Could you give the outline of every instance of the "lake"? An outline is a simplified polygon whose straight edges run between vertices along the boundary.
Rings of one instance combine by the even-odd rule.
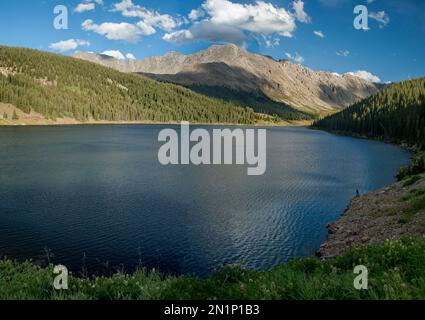
[[[267,128],[267,173],[262,176],[247,176],[246,166],[161,166],[158,161],[158,133],[166,126],[116,125],[112,126],[13,127],[0,127],[0,255],[20,260],[32,259],[37,262],[45,262],[49,257],[52,263],[63,264],[76,273],[84,270],[92,274],[110,274],[118,269],[131,272],[138,266],[158,269],[164,273],[205,275],[225,265],[239,263],[248,268],[263,270],[297,257],[313,255],[327,235],[326,224],[339,218],[358,188],[362,194],[392,183],[399,167],[409,163],[410,155],[407,151],[389,144],[341,136],[303,128]]]

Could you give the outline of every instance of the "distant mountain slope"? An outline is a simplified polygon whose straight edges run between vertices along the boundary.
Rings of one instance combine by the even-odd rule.
[[[248,108],[241,108],[231,103],[201,95],[179,86],[161,83],[144,77],[123,73],[92,63],[73,58],[27,49],[4,47],[0,46],[0,102],[13,105],[26,113],[36,112],[50,119],[61,118],[73,118],[81,121],[94,120],[123,121],[143,121],[174,122],[184,120],[207,123],[253,123],[261,117]]]
[[[339,113],[315,122],[314,126],[316,127],[330,130],[354,133],[371,137],[376,137],[399,142],[405,142],[412,146],[416,145],[425,149],[425,78],[415,79],[416,80],[404,81],[390,86],[370,97],[353,105],[345,110]]]
[[[251,53],[236,46],[231,44],[222,46],[213,46],[206,50],[192,55],[184,55],[172,52],[162,57],[153,57],[140,61],[122,61],[105,56],[87,53],[78,53],[76,57],[105,65],[128,73],[145,73],[154,78],[187,86],[207,86],[218,89],[222,87],[252,93],[258,96],[265,96],[276,103],[281,103],[283,107],[291,107],[314,114],[339,110],[378,91],[379,87],[360,78],[348,75],[341,75],[325,72],[316,72],[303,66],[287,61],[276,61],[269,57]]]

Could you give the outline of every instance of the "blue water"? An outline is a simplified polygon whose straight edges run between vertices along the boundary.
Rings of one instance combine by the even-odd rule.
[[[44,263],[49,255],[52,263],[62,263],[75,272],[87,269],[88,273],[110,273],[120,269],[130,272],[140,265],[167,273],[205,275],[227,264],[240,263],[249,268],[266,269],[294,258],[313,254],[327,236],[326,224],[339,218],[358,188],[362,194],[393,182],[397,169],[409,162],[409,153],[397,147],[382,143],[339,136],[303,128],[268,128],[267,173],[263,176],[248,176],[244,166],[161,166],[157,160],[159,132],[164,126],[78,126],[74,127],[14,127],[0,128],[0,255],[22,260],[30,259]]]

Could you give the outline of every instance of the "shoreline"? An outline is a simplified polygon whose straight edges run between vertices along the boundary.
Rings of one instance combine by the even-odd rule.
[[[183,120],[179,121],[158,122],[149,120],[131,121],[119,121],[97,120],[91,119],[87,121],[79,121],[73,118],[67,117],[59,117],[54,120],[48,119],[41,114],[32,110],[29,114],[25,113],[21,110],[13,105],[0,102],[0,128],[5,127],[36,127],[59,126],[78,126],[101,125],[180,125]],[[191,125],[210,126],[237,126],[268,127],[304,126],[310,126],[313,121],[303,120],[281,120],[277,122],[270,121],[268,116],[263,114],[256,114],[261,117],[254,123],[228,123],[196,122],[190,123]],[[15,121],[12,116],[16,114],[17,118]],[[7,118],[3,118],[3,114],[7,114]]]
[[[348,203],[347,207],[340,217],[335,221],[327,224],[328,234],[327,238],[316,252],[316,256],[323,260],[334,259],[353,249],[374,245],[381,245],[388,241],[397,240],[404,237],[421,237],[425,235],[425,173],[408,176],[401,180],[385,186],[379,189],[354,198]],[[398,142],[376,137],[370,137],[354,133],[329,130],[310,126],[311,129],[325,131],[331,134],[347,136],[363,139],[372,140],[394,145],[413,153],[409,166],[413,163],[415,156],[421,151],[415,146],[411,146],[403,142]]]
[[[425,182],[425,174],[420,174],[415,182],[411,183],[405,180],[389,185],[351,200],[342,216],[335,222],[327,224],[327,228],[329,233],[327,239],[320,247],[316,254],[320,258],[324,260],[333,259],[352,249],[365,246],[383,244],[387,241],[392,240],[397,240],[403,237],[411,236],[416,237],[425,235],[425,212],[424,208]]]
[[[83,126],[93,126],[116,125],[153,125],[157,126],[164,125],[170,125],[177,126],[181,125],[181,122],[163,122],[141,121],[104,121],[70,122],[53,122],[55,121],[49,122],[50,121],[34,123],[15,122],[0,120],[0,128],[11,127],[45,127],[76,126],[74,127]],[[308,127],[309,124],[302,122],[281,121],[276,123],[268,122],[261,122],[250,124],[228,123],[212,123],[193,122],[189,123],[194,126],[230,126],[253,127]]]

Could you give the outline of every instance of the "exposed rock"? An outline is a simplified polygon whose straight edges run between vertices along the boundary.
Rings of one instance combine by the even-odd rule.
[[[380,86],[350,75],[338,75],[330,72],[314,71],[304,66],[284,60],[278,61],[262,55],[251,53],[234,45],[229,44],[222,46],[213,46],[206,50],[190,55],[183,55],[175,52],[171,52],[162,57],[152,57],[139,61],[135,60],[123,61],[108,56],[89,53],[76,53],[76,57],[116,69],[123,72],[134,73],[142,73],[158,80],[166,81],[184,85],[194,84],[212,86],[224,86],[245,91],[261,91],[273,100],[284,103],[303,111],[314,112],[332,112],[348,106],[378,91]]]
[[[382,244],[387,240],[391,240],[399,238],[403,236],[421,236],[425,234],[425,208],[423,205],[425,197],[425,175],[422,175],[420,180],[409,186],[404,186],[402,181],[363,196],[354,198],[341,218],[335,224],[328,224],[329,235],[326,241],[317,252],[317,255],[323,259],[329,259],[340,255],[351,248],[356,247],[373,244]]]

